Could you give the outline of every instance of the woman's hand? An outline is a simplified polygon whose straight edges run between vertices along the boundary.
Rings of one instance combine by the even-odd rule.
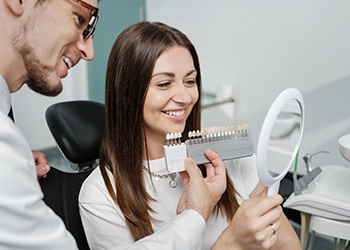
[[[212,249],[214,250],[219,249],[271,249],[275,244],[278,238],[281,223],[280,219],[283,214],[282,209],[280,205],[283,201],[282,197],[279,195],[266,196],[267,189],[265,189],[255,196],[243,202],[236,212],[229,226],[225,229],[216,242]]]
[[[185,167],[186,171],[180,173],[184,186],[184,190],[178,204],[177,213],[180,213],[186,209],[192,209],[201,214],[203,218],[207,221],[213,209],[226,189],[226,170],[224,164],[217,154],[210,150],[205,151],[206,156],[211,162],[205,165],[207,170],[207,177],[203,178],[201,171],[196,164],[190,157],[185,160]]]

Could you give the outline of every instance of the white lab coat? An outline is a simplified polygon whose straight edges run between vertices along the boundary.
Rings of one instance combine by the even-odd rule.
[[[59,250],[66,249],[78,249],[75,241],[71,234],[67,231],[63,222],[42,200],[43,194],[37,179],[36,170],[32,153],[24,137],[9,117],[0,111],[0,249],[31,249],[42,250],[55,249]]]

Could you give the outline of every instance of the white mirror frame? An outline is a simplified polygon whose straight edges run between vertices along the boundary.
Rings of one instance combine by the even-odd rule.
[[[275,100],[270,107],[268,112],[266,116],[261,129],[257,146],[257,167],[258,173],[260,180],[264,185],[269,187],[268,194],[275,194],[278,192],[280,180],[286,175],[294,160],[299,149],[303,133],[304,127],[304,103],[303,98],[301,94],[298,89],[292,88],[288,88],[279,94]],[[296,100],[300,107],[300,114],[301,118],[299,136],[294,150],[292,156],[290,160],[286,166],[283,172],[278,175],[274,177],[269,173],[267,165],[267,152],[268,144],[273,127],[276,120],[282,109],[286,103],[293,100]]]

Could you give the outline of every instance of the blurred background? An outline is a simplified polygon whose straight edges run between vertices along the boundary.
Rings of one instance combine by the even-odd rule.
[[[244,123],[248,124],[256,145],[263,119],[270,105],[279,93],[286,88],[293,87],[298,88],[304,96],[306,117],[305,131],[300,151],[300,156],[325,151],[330,153],[321,153],[314,156],[311,163],[313,167],[329,164],[350,165],[339,153],[338,138],[350,132],[350,43],[350,2],[345,0],[330,1],[320,0],[303,1],[297,0],[271,0],[267,1],[223,0],[214,1],[204,0],[132,0],[104,0],[99,4],[100,18],[94,38],[95,46],[95,60],[91,62],[82,62],[70,71],[69,75],[64,81],[64,91],[60,96],[52,98],[40,96],[25,88],[11,95],[16,122],[29,142],[32,149],[42,150],[57,147],[47,127],[44,115],[46,108],[54,103],[68,100],[87,99],[104,103],[104,86],[105,70],[109,52],[114,40],[125,27],[140,20],[159,21],[164,22],[181,30],[190,38],[197,48],[200,58],[203,78],[204,104],[208,106],[203,111],[202,127],[221,126]],[[298,171],[305,172],[305,163],[300,159]]]

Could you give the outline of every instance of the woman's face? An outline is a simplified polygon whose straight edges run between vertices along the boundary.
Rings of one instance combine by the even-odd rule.
[[[167,133],[178,132],[183,132],[187,118],[190,114],[194,105],[197,101],[199,95],[196,82],[197,73],[194,66],[192,57],[189,51],[185,47],[173,46],[167,49],[160,55],[156,61],[149,87],[145,101],[143,114],[147,138],[156,141],[164,142]]]

